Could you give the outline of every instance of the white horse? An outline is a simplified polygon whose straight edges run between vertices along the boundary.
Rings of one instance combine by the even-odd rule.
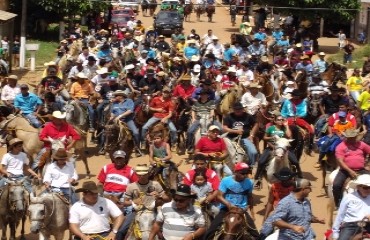
[[[284,167],[289,167],[288,152],[288,148],[293,140],[291,139],[281,138],[277,138],[275,142],[273,153],[273,157],[266,168],[266,177],[268,182],[271,183],[278,181],[274,175],[273,174],[278,172]]]
[[[208,131],[208,127],[212,124],[213,120],[213,119],[209,117],[211,115],[209,114],[201,114],[201,118],[199,119],[200,125],[196,132],[194,136],[194,143],[197,143],[202,136],[206,136]]]
[[[63,240],[64,236],[64,232],[69,228],[68,218],[69,212],[69,205],[63,200],[59,194],[53,193],[42,194],[40,197],[31,197],[30,200],[29,212],[30,222],[30,229],[32,233],[39,233],[39,240],[49,240],[52,234],[56,240]]]

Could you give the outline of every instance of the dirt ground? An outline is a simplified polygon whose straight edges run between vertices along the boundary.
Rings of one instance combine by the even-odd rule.
[[[216,13],[212,23],[207,22],[206,16],[201,16],[201,22],[197,22],[194,12],[191,17],[191,22],[184,22],[185,32],[189,33],[191,29],[196,29],[197,33],[201,36],[206,33],[208,29],[212,29],[215,35],[219,37],[221,43],[230,42],[230,33],[237,31],[237,27],[232,27],[229,14],[225,7],[220,6],[216,8]],[[300,161],[305,178],[309,179],[313,184],[313,190],[309,197],[312,203],[312,208],[313,214],[321,218],[326,218],[326,204],[328,199],[325,195],[320,187],[322,179],[320,171],[313,167],[317,159],[317,155],[311,157],[304,154]],[[87,150],[89,154],[89,164],[92,174],[92,180],[96,180],[96,176],[102,167],[111,161],[103,156],[97,156],[97,148],[90,143]],[[259,229],[261,227],[264,211],[267,199],[267,190],[265,182],[263,189],[259,191],[254,191],[256,219],[256,224]],[[334,38],[319,38],[320,50],[332,54],[337,51],[337,40]],[[23,78],[21,81],[33,84],[40,80],[40,72],[32,72],[15,70],[14,72]],[[326,225],[312,224],[317,235],[317,239],[322,239],[324,233],[328,227]],[[138,158],[132,157],[129,165],[134,166],[139,163],[149,163],[148,156]],[[85,173],[84,167],[81,161],[77,161],[77,169],[81,179],[79,186],[84,181]],[[143,21],[144,26],[149,27],[153,22],[153,18],[149,17],[144,17],[140,14],[138,18]],[[26,228],[26,239],[32,240],[37,238],[36,234],[31,234],[27,223]],[[185,172],[192,166],[184,162],[180,167],[181,171]],[[187,159],[186,155],[173,157],[175,162]],[[5,154],[5,148],[0,148],[0,154]],[[237,17],[237,25],[241,23],[241,18]],[[51,60],[45,58],[45,62]],[[19,237],[19,228],[17,236]],[[65,238],[67,239],[67,233]]]

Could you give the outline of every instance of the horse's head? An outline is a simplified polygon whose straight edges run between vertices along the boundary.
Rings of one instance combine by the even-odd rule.
[[[25,196],[25,191],[26,191],[23,185],[24,180],[18,181],[9,181],[11,180],[7,181],[8,193],[8,200],[10,207],[13,211],[20,212],[24,211],[26,207],[25,206],[26,201]]]
[[[288,147],[290,146],[290,142],[295,141],[291,139],[282,138],[278,138],[275,142],[275,148],[274,153],[276,161],[277,160],[283,160],[287,155]]]
[[[28,209],[30,222],[30,231],[33,233],[39,233],[40,230],[43,226],[43,222],[45,218],[46,211],[45,210],[45,205],[41,197],[31,197],[30,200],[30,204]]]
[[[64,137],[57,139],[53,139],[50,137],[48,137],[49,142],[50,140],[52,151],[56,151],[61,148],[63,148],[64,150],[65,146],[66,136],[62,136]]]
[[[116,124],[106,124],[104,130],[104,135],[105,139],[104,144],[104,149],[108,152],[112,151],[117,144],[119,134],[119,130]]]
[[[297,70],[297,72],[294,78],[295,82],[299,83],[298,84],[302,82],[305,82],[306,80],[307,72],[303,69],[299,69],[301,70]]]
[[[74,111],[75,109],[74,104],[70,103],[66,105],[65,104],[66,120],[68,122],[72,122],[74,119]]]
[[[247,222],[244,214],[245,214],[243,210],[239,208],[235,207],[236,208],[231,208],[227,214],[225,215],[224,222],[225,220],[224,227],[224,240],[238,239],[238,235],[243,233],[247,231]]]

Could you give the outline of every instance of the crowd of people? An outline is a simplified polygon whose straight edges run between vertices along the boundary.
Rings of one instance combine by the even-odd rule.
[[[294,139],[295,126],[299,127],[307,144],[307,154],[312,154],[315,138],[318,142],[319,152],[316,167],[321,167],[330,153],[335,154],[340,169],[333,183],[333,194],[338,213],[333,229],[333,238],[344,240],[360,232],[357,223],[370,215],[369,200],[370,181],[366,164],[366,156],[370,153],[369,138],[370,119],[369,108],[369,82],[363,80],[360,69],[355,69],[352,77],[344,80],[347,86],[329,85],[323,75],[330,68],[323,52],[317,53],[319,59],[312,61],[313,45],[309,37],[287,38],[282,29],[276,28],[269,37],[262,26],[253,30],[248,22],[243,22],[240,31],[246,41],[221,44],[211,29],[201,36],[193,28],[189,34],[178,28],[169,40],[133,18],[124,29],[114,25],[110,30],[91,28],[86,37],[78,25],[60,41],[55,61],[45,63],[45,71],[33,94],[27,84],[17,84],[18,76],[8,75],[8,82],[2,90],[1,100],[13,113],[22,115],[34,127],[40,129],[39,139],[45,145],[31,164],[22,149],[23,140],[14,137],[9,143],[9,152],[2,157],[0,173],[5,177],[19,179],[29,174],[42,180],[47,191],[60,192],[73,204],[70,210],[70,229],[77,239],[95,239],[96,235],[108,239],[123,239],[135,222],[139,212],[145,209],[154,213],[155,220],[147,239],[213,239],[229,213],[241,208],[250,239],[264,239],[278,227],[278,239],[315,239],[315,234],[310,223],[326,223],[323,219],[314,216],[308,196],[312,190],[311,182],[304,178],[295,149],[288,149],[287,157],[294,171],[287,166],[274,173],[277,180],[271,184],[262,228],[258,229],[254,223],[255,218],[253,192],[260,188],[265,169],[275,151],[275,143],[278,138]],[[136,157],[148,154],[149,162],[131,167],[126,151],[118,150],[111,154],[112,163],[102,166],[96,181],[86,181],[74,193],[69,190],[79,179],[73,164],[69,160],[69,152],[82,137],[66,119],[65,107],[72,99],[85,107],[88,117],[88,132],[94,134],[109,121],[119,121],[131,131]],[[178,149],[178,134],[181,128],[186,130],[185,144],[187,153],[192,156],[193,166],[184,176],[175,190],[169,193],[158,181],[150,179],[150,169],[160,165],[161,179],[168,180],[171,169],[178,168],[171,155]],[[230,162],[227,142],[236,140],[247,156],[247,162]],[[272,111],[274,104],[264,90],[266,83],[262,80],[279,79],[273,91],[280,92],[277,110]],[[151,115],[143,125],[138,125],[135,119],[147,96],[151,97],[148,108]],[[228,107],[228,111],[223,115],[216,109],[233,90],[240,95]],[[311,99],[320,99],[318,106],[318,122],[315,128],[306,120],[312,110]],[[160,132],[148,137],[148,130],[157,122],[165,123],[169,130],[169,139]],[[181,100],[189,114],[189,124],[180,121],[176,111]],[[365,140],[359,142],[357,129],[362,127],[354,113],[363,111]],[[350,184],[355,191],[343,197],[342,189],[348,177],[356,180]],[[307,86],[304,90],[293,76],[305,71]],[[64,148],[52,149],[53,139],[63,139]],[[98,144],[100,153],[104,155],[104,131]],[[53,160],[41,177],[41,170],[49,156]],[[342,45],[348,62],[353,49]],[[369,60],[364,63],[363,73],[369,73]],[[260,152],[259,141],[263,139],[267,146]],[[27,190],[33,194],[28,181],[24,181]],[[208,214],[212,221],[208,224],[204,214]],[[107,119],[105,114],[106,106],[110,106]],[[258,121],[262,115],[267,123]],[[80,191],[83,198],[77,198]],[[159,207],[155,202],[163,202]],[[96,98],[95,104],[90,100]],[[210,209],[207,213],[204,206]]]

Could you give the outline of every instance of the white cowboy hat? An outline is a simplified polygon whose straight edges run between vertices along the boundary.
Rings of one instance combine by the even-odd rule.
[[[88,77],[82,72],[81,72],[77,74],[77,78],[86,79],[88,79]]]
[[[295,83],[292,81],[288,81],[287,80],[286,85],[290,85]]]
[[[52,61],[44,63],[44,66],[56,66],[57,65],[56,62]]]
[[[300,48],[298,47],[302,47],[302,44],[301,43],[297,43],[296,46],[296,47]]]
[[[237,71],[235,67],[234,66],[230,66],[227,71],[230,72],[234,72],[235,73]]]
[[[323,52],[321,52],[317,55],[321,56],[325,56],[326,54]]]
[[[200,60],[200,56],[196,55],[194,55],[191,57],[191,61],[196,62]]]
[[[130,70],[135,68],[134,64],[129,64],[125,66],[124,69],[126,70]]]
[[[63,113],[59,111],[55,111],[52,113],[52,117],[59,119],[65,119],[66,117],[66,113],[65,112]]]
[[[370,186],[370,175],[368,174],[364,174],[359,176],[358,176],[356,180],[350,182],[349,185],[350,188],[355,188],[359,185]]]
[[[212,40],[219,40],[219,38],[215,36],[214,37],[213,35]]]
[[[268,62],[269,61],[267,56],[262,56],[261,59],[262,62]]]
[[[96,71],[98,74],[104,74],[108,73],[108,69],[105,67],[102,68]]]
[[[179,57],[175,57],[174,56],[173,61],[180,61],[183,60]]]

